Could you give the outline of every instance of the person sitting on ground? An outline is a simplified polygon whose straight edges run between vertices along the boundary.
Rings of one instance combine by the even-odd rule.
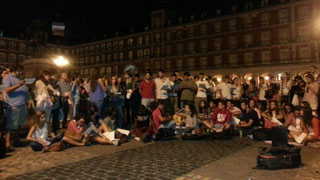
[[[281,122],[283,118],[283,114],[282,113],[279,109],[276,101],[271,100],[269,103],[269,106],[267,110],[262,113],[262,117],[264,118],[265,124],[265,128],[270,129],[273,127],[278,126],[282,126],[283,124],[283,122]]]
[[[118,145],[119,142],[116,140],[112,141],[107,138],[102,134],[106,132],[111,132],[111,129],[108,127],[103,123],[97,128],[96,127],[91,121],[87,126],[86,121],[84,116],[80,114],[77,114],[74,120],[70,121],[68,125],[67,131],[65,133],[65,137],[64,135],[63,140],[74,146],[81,146],[90,145],[90,141],[92,141],[101,144],[111,144]]]
[[[289,118],[288,123],[286,119],[285,127],[287,127],[289,131],[289,135],[287,136],[291,139],[294,139],[295,137],[300,135],[304,130],[304,123],[302,119],[301,112],[300,114],[301,108],[298,106],[296,106],[292,115],[290,115],[290,120]]]
[[[138,113],[136,117],[135,116],[134,130],[136,138],[135,139],[139,141],[143,134],[144,131],[145,133],[146,131],[147,135],[152,135],[152,127],[150,125],[150,112],[144,105],[140,105],[140,108]]]
[[[242,112],[241,111],[239,108],[233,105],[232,101],[228,100],[227,103],[227,110],[229,110],[231,112],[232,116],[232,122],[236,121],[235,120],[235,119],[239,119],[241,115]]]
[[[161,102],[159,102],[158,108],[155,109],[152,114],[153,122],[153,130],[154,134],[156,134],[160,128],[174,128],[174,126],[176,123],[176,122],[171,120],[170,116],[166,115],[163,115],[164,108],[164,104]]]
[[[181,117],[182,117],[182,122],[186,125],[183,127],[183,131],[186,133],[190,133],[195,129],[198,127],[197,118],[196,110],[194,106],[190,104],[186,104],[184,107],[184,113],[177,113],[175,114]]]
[[[230,111],[226,109],[226,105],[225,101],[219,101],[218,104],[218,108],[216,109],[211,117],[211,121],[203,121],[203,124],[209,128],[215,130],[213,131],[220,132],[229,129],[230,127],[232,116],[231,112]]]
[[[204,118],[201,120],[210,120],[212,115],[213,115],[213,111],[214,112],[216,108],[216,103],[215,105],[214,100],[210,100],[209,102],[209,106],[206,110],[204,114]]]
[[[61,135],[57,136],[56,137],[54,133],[51,133],[51,138],[48,137],[48,123],[46,120],[46,115],[44,111],[39,110],[35,115],[34,118],[34,123],[31,127],[28,133],[27,137],[27,141],[31,142],[30,143],[31,148],[35,151],[49,150],[51,145],[52,145],[57,142],[61,141],[62,137]]]
[[[240,122],[234,125],[235,127],[238,131],[242,131],[244,136],[249,135],[251,135],[253,130],[258,129],[260,125],[258,116],[257,112],[253,109],[250,108],[248,103],[246,102],[241,102],[241,109],[242,113],[241,117]]]
[[[301,117],[302,116],[304,127],[304,133],[308,134],[305,140],[305,144],[311,143],[313,142],[320,141],[320,122],[318,118],[312,115],[312,111],[311,107],[306,105],[307,106],[302,107],[300,113]]]
[[[198,110],[198,115],[197,115],[199,120],[202,121],[203,120],[207,109],[206,105],[206,101],[202,100],[201,99]]]
[[[285,122],[283,126],[287,128],[289,126],[293,124],[295,124],[295,120],[296,118],[295,114],[295,110],[292,105],[293,104],[285,103],[282,108],[281,110],[285,120]],[[299,112],[301,110],[298,110],[298,114]]]

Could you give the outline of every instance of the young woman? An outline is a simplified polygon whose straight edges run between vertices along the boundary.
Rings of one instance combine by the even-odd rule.
[[[210,100],[209,103],[209,107],[206,109],[203,120],[210,120],[211,117],[216,107],[216,103],[215,105],[214,100]]]
[[[295,117],[294,109],[292,105],[288,103],[285,103],[282,108],[281,110],[285,120],[285,124],[282,126],[287,128],[293,121],[294,121]]]
[[[140,105],[140,108],[138,113],[136,117],[135,118],[134,129],[136,137],[135,139],[139,141],[142,136],[142,133],[145,132],[147,132],[148,135],[152,135],[152,131],[153,131],[152,127],[150,125],[150,118],[151,114],[148,110],[144,105]]]
[[[292,84],[292,83],[289,76],[288,72],[285,72],[281,73],[281,80],[280,89],[281,103],[288,103],[289,101],[289,94]]]
[[[43,96],[48,96],[46,97],[54,96],[55,91],[51,85],[49,84],[49,80],[51,75],[50,72],[45,70],[40,73],[40,76],[39,80],[36,81],[35,86],[35,99],[37,103],[36,104],[36,110],[40,110],[45,111],[46,115],[46,121],[49,122],[51,114],[51,112],[53,104],[49,105],[44,105],[44,102],[47,101],[43,99]],[[52,99],[46,99],[52,103],[56,103],[51,100]]]
[[[186,104],[184,107],[184,113],[177,113],[175,114],[183,118],[182,121],[187,126],[183,127],[183,131],[186,133],[190,133],[195,129],[198,127],[197,118],[196,109],[192,105]]]
[[[69,113],[71,117],[71,119],[74,119],[76,113],[77,114],[79,112],[80,94],[80,79],[79,75],[75,75],[72,79],[71,88],[71,97],[68,101],[69,107]]]
[[[314,78],[311,74],[307,74],[303,77],[305,77],[306,84],[305,91],[303,99],[303,101],[307,101],[310,105],[313,112],[313,115],[317,115],[318,101],[318,95],[319,87],[317,83],[315,82]]]
[[[290,139],[294,139],[294,137],[299,136],[303,131],[304,133],[304,126],[303,117],[301,115],[301,111],[300,107],[297,106],[294,110],[293,114],[292,114],[289,122],[287,122],[285,123],[289,125],[287,126],[290,132],[289,133],[289,137]]]
[[[303,108],[302,106],[300,113],[302,117],[304,126],[304,132],[309,135],[305,138],[305,143],[320,141],[320,122],[318,118],[313,116],[312,113],[312,108],[311,110],[310,106],[304,106]]]
[[[46,115],[44,111],[39,111],[35,114],[34,121],[34,125],[31,127],[27,136],[27,140],[30,141],[30,145],[33,150],[35,151],[48,150],[53,143],[58,142],[63,138],[60,136],[55,136],[55,134],[53,133],[51,133],[51,137],[49,140],[48,133],[48,123],[46,120]]]
[[[99,74],[97,70],[95,69],[92,73],[89,82],[89,99],[91,106],[96,106],[97,108],[98,106],[99,116],[100,119],[104,119],[104,92],[107,92],[107,89],[102,79],[100,77],[99,79]]]
[[[119,142],[116,140],[111,141],[102,134],[106,132],[111,132],[111,130],[103,123],[102,122],[98,128],[91,122],[87,125],[85,122],[85,119],[83,115],[76,115],[75,119],[69,122],[67,130],[63,139],[65,141],[72,145],[77,146],[81,146],[90,145],[89,141],[92,141],[101,144],[111,144],[118,145]]]
[[[262,116],[264,119],[265,128],[267,128],[269,129],[275,126],[281,126],[283,125],[282,122],[281,122],[284,117],[282,113],[279,109],[276,101],[271,101],[270,100],[268,109],[264,112],[263,111]]]
[[[112,108],[116,111],[117,115],[116,124],[117,128],[122,128],[123,118],[123,114],[122,110],[123,102],[124,102],[122,96],[121,88],[119,84],[117,83],[119,82],[117,76],[113,76],[111,80],[111,84],[108,88],[109,92],[110,92],[110,96],[109,103]]]
[[[243,87],[240,82],[240,81],[237,77],[235,78],[234,78],[232,82],[233,82],[233,86],[232,97],[233,103],[234,105],[239,107],[240,103],[240,99],[242,98],[243,94]]]
[[[256,82],[253,78],[252,80],[251,78],[250,83],[247,90],[247,94],[249,99],[253,99],[257,101],[258,100],[258,96],[259,90],[256,84]]]
[[[198,118],[199,120],[203,120],[204,118],[207,107],[206,106],[206,101],[202,100],[201,99],[199,106],[198,114]]]

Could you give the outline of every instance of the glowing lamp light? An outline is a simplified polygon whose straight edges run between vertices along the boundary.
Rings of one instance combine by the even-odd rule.
[[[279,73],[278,76],[278,80],[281,80],[281,73]]]
[[[249,82],[251,79],[252,81],[252,77],[248,77]]]
[[[219,77],[217,79],[218,82],[221,82],[222,79]]]
[[[271,78],[269,76],[265,76],[264,78],[265,80],[269,80]]]
[[[56,65],[61,67],[65,66],[69,64],[69,61],[62,56],[57,56],[59,57],[53,60],[54,64],[56,64]]]

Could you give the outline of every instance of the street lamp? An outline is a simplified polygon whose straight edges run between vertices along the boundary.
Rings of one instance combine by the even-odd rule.
[[[62,56],[59,56],[55,59],[53,59],[54,64],[60,67],[63,67],[69,64],[69,61]]]

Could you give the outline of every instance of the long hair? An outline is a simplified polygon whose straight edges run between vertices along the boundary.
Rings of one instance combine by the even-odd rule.
[[[40,110],[41,111],[37,111],[34,116],[32,121],[31,126],[35,125],[39,126],[40,121],[40,117],[44,114],[45,116],[45,112]]]
[[[272,117],[271,103],[274,103],[275,105],[275,111],[277,116],[279,113],[279,107],[276,101],[272,100],[269,102],[269,104],[268,111],[271,117]]]
[[[91,74],[89,81],[90,81],[90,90],[91,92],[95,92],[96,90],[99,77],[99,75],[97,69],[94,69]]]
[[[303,112],[303,122],[304,124],[307,128],[312,126],[312,109],[310,107],[306,106],[304,107],[301,108],[301,109]]]
[[[46,85],[48,85],[49,82],[45,79],[45,76],[51,76],[51,73],[49,71],[45,70],[41,71],[39,79]]]

